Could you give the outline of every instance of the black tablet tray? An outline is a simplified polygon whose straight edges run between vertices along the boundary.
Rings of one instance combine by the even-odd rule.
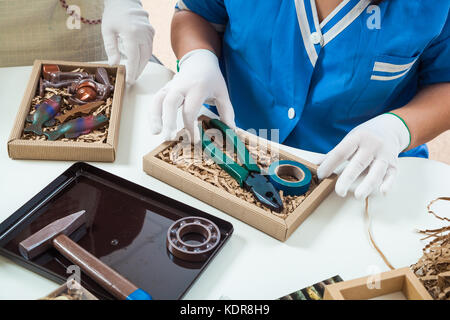
[[[87,210],[88,222],[86,228],[81,228],[70,236],[73,240],[142,289],[146,290],[156,299],[180,299],[186,292],[232,234],[233,226],[228,222],[136,184],[85,163],[80,162],[73,165],[7,219],[0,226],[0,253],[15,262],[48,278],[61,284],[65,282],[71,274],[66,273],[67,269],[72,263],[67,260],[53,248],[31,261],[25,259],[18,253],[18,243],[55,220],[81,210]],[[166,247],[166,234],[169,227],[174,221],[186,216],[199,216],[212,220],[221,230],[221,241],[207,261],[198,263],[188,263],[177,259],[170,254]],[[86,275],[81,273],[81,284],[100,299],[112,299],[111,295],[104,290]]]

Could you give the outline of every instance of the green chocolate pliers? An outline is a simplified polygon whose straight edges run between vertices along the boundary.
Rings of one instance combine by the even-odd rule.
[[[216,164],[217,164],[238,182],[242,188],[250,191],[263,205],[276,212],[281,212],[283,209],[283,204],[279,193],[269,180],[267,176],[262,175],[260,169],[255,161],[250,154],[245,145],[239,138],[236,133],[225,124],[216,118],[203,122],[200,128],[202,140],[202,146],[204,153],[213,159]],[[220,131],[222,135],[226,137],[227,146],[232,146],[242,167],[229,157],[219,148],[214,143],[209,135],[205,133],[203,125],[208,129],[216,129]]]

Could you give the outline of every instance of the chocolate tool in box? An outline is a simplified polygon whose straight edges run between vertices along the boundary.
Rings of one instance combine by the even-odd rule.
[[[44,132],[44,135],[51,141],[56,140],[62,136],[72,139],[79,137],[81,135],[88,134],[93,130],[101,127],[108,123],[109,119],[103,114],[99,114],[95,116],[91,115],[86,117],[80,117],[63,124],[57,127],[56,130]]]
[[[82,210],[59,219],[51,223],[19,243],[19,251],[25,259],[30,260],[40,255],[53,247],[57,250],[70,261],[77,265],[87,274],[106,290],[118,299],[125,300],[151,300],[152,298],[149,294],[132,283],[117,272],[105,264],[73,241],[68,236],[75,231],[82,227],[86,222],[86,211]]]
[[[281,212],[284,207],[280,195],[267,176],[262,175],[259,167],[250,154],[244,143],[239,138],[235,132],[224,123],[217,119],[212,119],[208,121],[203,121],[200,127],[202,139],[202,147],[204,151],[209,157],[239,183],[242,188],[251,192],[259,202],[271,210],[277,212]],[[205,131],[203,126],[207,129],[213,128],[217,129],[226,137],[226,141],[232,145],[238,159],[243,165],[241,166],[229,157],[217,147]]]
[[[32,132],[38,135],[43,135],[43,126],[51,126],[55,124],[54,117],[59,112],[61,107],[62,97],[58,95],[53,95],[52,97],[46,100],[36,107],[36,110],[34,114],[27,117],[26,121],[32,124],[24,128],[24,132]]]
[[[57,65],[44,65],[42,71],[43,77],[40,78],[39,91],[39,95],[43,98],[46,88],[67,88],[69,94],[72,94],[68,99],[71,104],[83,105],[89,102],[105,100],[109,97],[114,90],[114,86],[110,83],[108,74],[105,68],[98,67],[94,76],[86,72],[62,72]]]
[[[65,114],[55,116],[60,110],[62,101],[62,97],[58,95],[54,95],[36,107],[36,111],[27,117],[27,121],[32,123],[24,128],[24,132],[29,133],[31,132],[37,135],[45,135],[51,141],[56,140],[62,136],[69,138],[76,138],[81,135],[90,133],[92,130],[100,128],[109,122],[109,118],[102,114],[95,115],[91,115],[74,119],[68,122],[64,123],[67,119],[77,114],[89,113],[99,107],[103,101],[94,102],[84,105],[75,107]],[[62,124],[57,127],[56,130],[44,132],[42,127],[54,126],[56,123],[55,119],[58,119]]]
[[[89,114],[97,109],[103,104],[106,102],[104,101],[94,101],[96,102],[91,102],[83,105],[79,105],[75,106],[70,110],[62,114],[55,116],[55,119],[62,123],[66,122],[66,120],[73,118],[76,116],[84,114],[88,115]]]
[[[44,65],[42,69],[42,76],[40,80],[39,90],[39,94],[42,98],[45,93],[45,89],[49,87],[54,88],[62,88],[67,87],[68,94],[73,94],[68,99],[70,104],[77,104],[72,109],[63,114],[57,114],[61,111],[62,99],[61,95],[54,95],[37,106],[35,112],[27,117],[27,121],[32,123],[23,129],[25,133],[33,133],[37,135],[41,135],[45,134],[50,141],[56,140],[62,136],[69,138],[76,138],[81,135],[87,134],[93,130],[99,128],[108,123],[109,119],[105,116],[100,114],[77,118],[66,123],[67,120],[72,118],[76,115],[84,114],[88,114],[98,108],[110,96],[115,87],[110,83],[106,69],[101,67],[97,68],[94,76],[86,72],[65,72],[61,71],[58,65]],[[55,119],[62,124],[52,131],[43,132],[43,127],[55,126],[56,122]]]

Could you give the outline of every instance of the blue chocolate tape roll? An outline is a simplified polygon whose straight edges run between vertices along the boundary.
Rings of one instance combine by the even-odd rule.
[[[271,164],[268,171],[270,180],[275,187],[279,190],[283,190],[284,195],[296,196],[304,194],[308,191],[311,181],[312,175],[309,169],[304,165],[298,162],[293,161],[289,160],[280,160],[282,161],[277,161]],[[280,178],[287,176],[295,178],[298,181],[290,181]]]

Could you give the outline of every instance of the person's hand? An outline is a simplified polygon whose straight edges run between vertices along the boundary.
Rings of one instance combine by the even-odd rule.
[[[112,65],[120,63],[119,39],[122,41],[124,54],[127,58],[126,71],[126,80],[128,84],[133,84],[140,75],[152,55],[154,31],[153,27],[149,24],[148,13],[143,9],[140,0],[104,0],[104,10],[102,20],[102,32],[105,48],[108,58],[108,63]]]
[[[197,123],[197,117],[202,106],[205,102],[216,106],[221,120],[231,128],[235,129],[234,112],[228,93],[227,87],[219,66],[218,59],[214,53],[208,50],[202,49],[198,49],[190,52],[183,56],[179,63],[180,71],[174,76],[172,80],[156,93],[152,102],[150,112],[150,121],[151,131],[154,135],[162,132],[165,140],[171,140],[175,139],[177,132],[177,113],[178,107],[183,106],[182,112],[184,125],[190,134],[191,141],[198,142],[200,139]]]
[[[357,187],[355,191],[355,198],[360,199],[365,198],[371,194],[378,191],[385,193],[391,186],[396,174],[398,157],[399,153],[409,146],[410,138],[410,134],[408,129],[401,119],[392,114],[383,114],[372,119],[358,126],[348,133],[346,137],[332,150],[328,153],[318,169],[317,173],[319,179],[325,178],[332,174],[335,169],[346,160],[350,160],[338,179],[335,188],[336,193],[344,198],[354,181],[368,168],[368,172],[364,179]]]

